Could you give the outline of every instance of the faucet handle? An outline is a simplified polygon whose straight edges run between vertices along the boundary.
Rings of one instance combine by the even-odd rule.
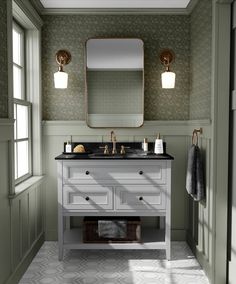
[[[129,149],[131,147],[127,147],[123,145],[121,145],[121,147],[120,154],[124,155],[126,153],[125,149]]]
[[[106,146],[101,146],[98,148],[103,149],[104,149],[104,154],[109,155],[109,152],[108,145],[104,145]]]

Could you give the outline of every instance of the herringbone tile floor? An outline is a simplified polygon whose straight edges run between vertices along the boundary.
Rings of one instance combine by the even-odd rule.
[[[19,283],[22,284],[111,284],[189,284],[210,284],[199,264],[185,242],[172,242],[172,261],[166,261],[164,251],[137,250],[139,251],[111,250],[106,251],[98,250],[88,250],[84,251],[72,250],[66,252],[63,261],[58,261],[57,242],[45,242]]]

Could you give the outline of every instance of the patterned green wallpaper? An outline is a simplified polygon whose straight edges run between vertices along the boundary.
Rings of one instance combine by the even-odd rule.
[[[85,120],[85,113],[84,46],[87,39],[93,37],[130,37],[141,38],[144,42],[145,64],[145,120],[184,120],[189,118],[189,70],[190,42],[190,17],[183,15],[56,15],[43,16],[44,23],[42,31],[42,53],[43,87],[43,120]],[[172,48],[176,54],[176,60],[172,67],[176,74],[176,88],[171,90],[165,90],[161,89],[160,76],[163,69],[159,60],[159,53],[162,48]],[[53,74],[57,69],[57,65],[55,61],[55,55],[56,51],[63,48],[70,50],[72,57],[71,63],[64,68],[69,74],[69,87],[65,90],[54,89],[53,84]]]
[[[190,81],[190,119],[205,119],[211,117],[211,71],[212,35],[211,37],[212,29],[212,0],[200,0],[191,15],[191,53],[190,68],[191,72]]]
[[[8,72],[7,51],[7,0],[1,0],[0,3],[0,118],[7,118],[8,116],[8,83],[7,85],[8,77]]]

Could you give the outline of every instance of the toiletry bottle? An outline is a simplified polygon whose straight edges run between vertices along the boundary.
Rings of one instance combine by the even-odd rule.
[[[164,153],[163,148],[163,141],[160,137],[160,133],[159,132],[155,141],[155,146],[154,153],[157,154],[162,154]]]
[[[148,142],[147,138],[144,138],[143,147],[143,151],[147,152],[148,150]]]
[[[67,141],[67,143],[65,147],[65,152],[67,153],[71,153],[72,151],[72,146],[70,141]]]

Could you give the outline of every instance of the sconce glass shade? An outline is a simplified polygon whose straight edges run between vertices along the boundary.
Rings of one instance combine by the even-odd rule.
[[[59,65],[58,72],[54,73],[54,84],[55,88],[64,89],[66,89],[68,85],[68,75],[63,69],[64,65],[67,65],[71,60],[71,55],[69,51],[65,50],[61,49],[63,50],[58,50],[56,54],[56,61],[58,64]]]
[[[66,72],[62,71],[56,71],[58,72],[54,73],[54,84],[55,88],[64,89],[66,89],[68,85],[68,74]]]
[[[162,88],[169,89],[175,88],[175,80],[176,74],[174,72],[166,71],[161,74]]]

